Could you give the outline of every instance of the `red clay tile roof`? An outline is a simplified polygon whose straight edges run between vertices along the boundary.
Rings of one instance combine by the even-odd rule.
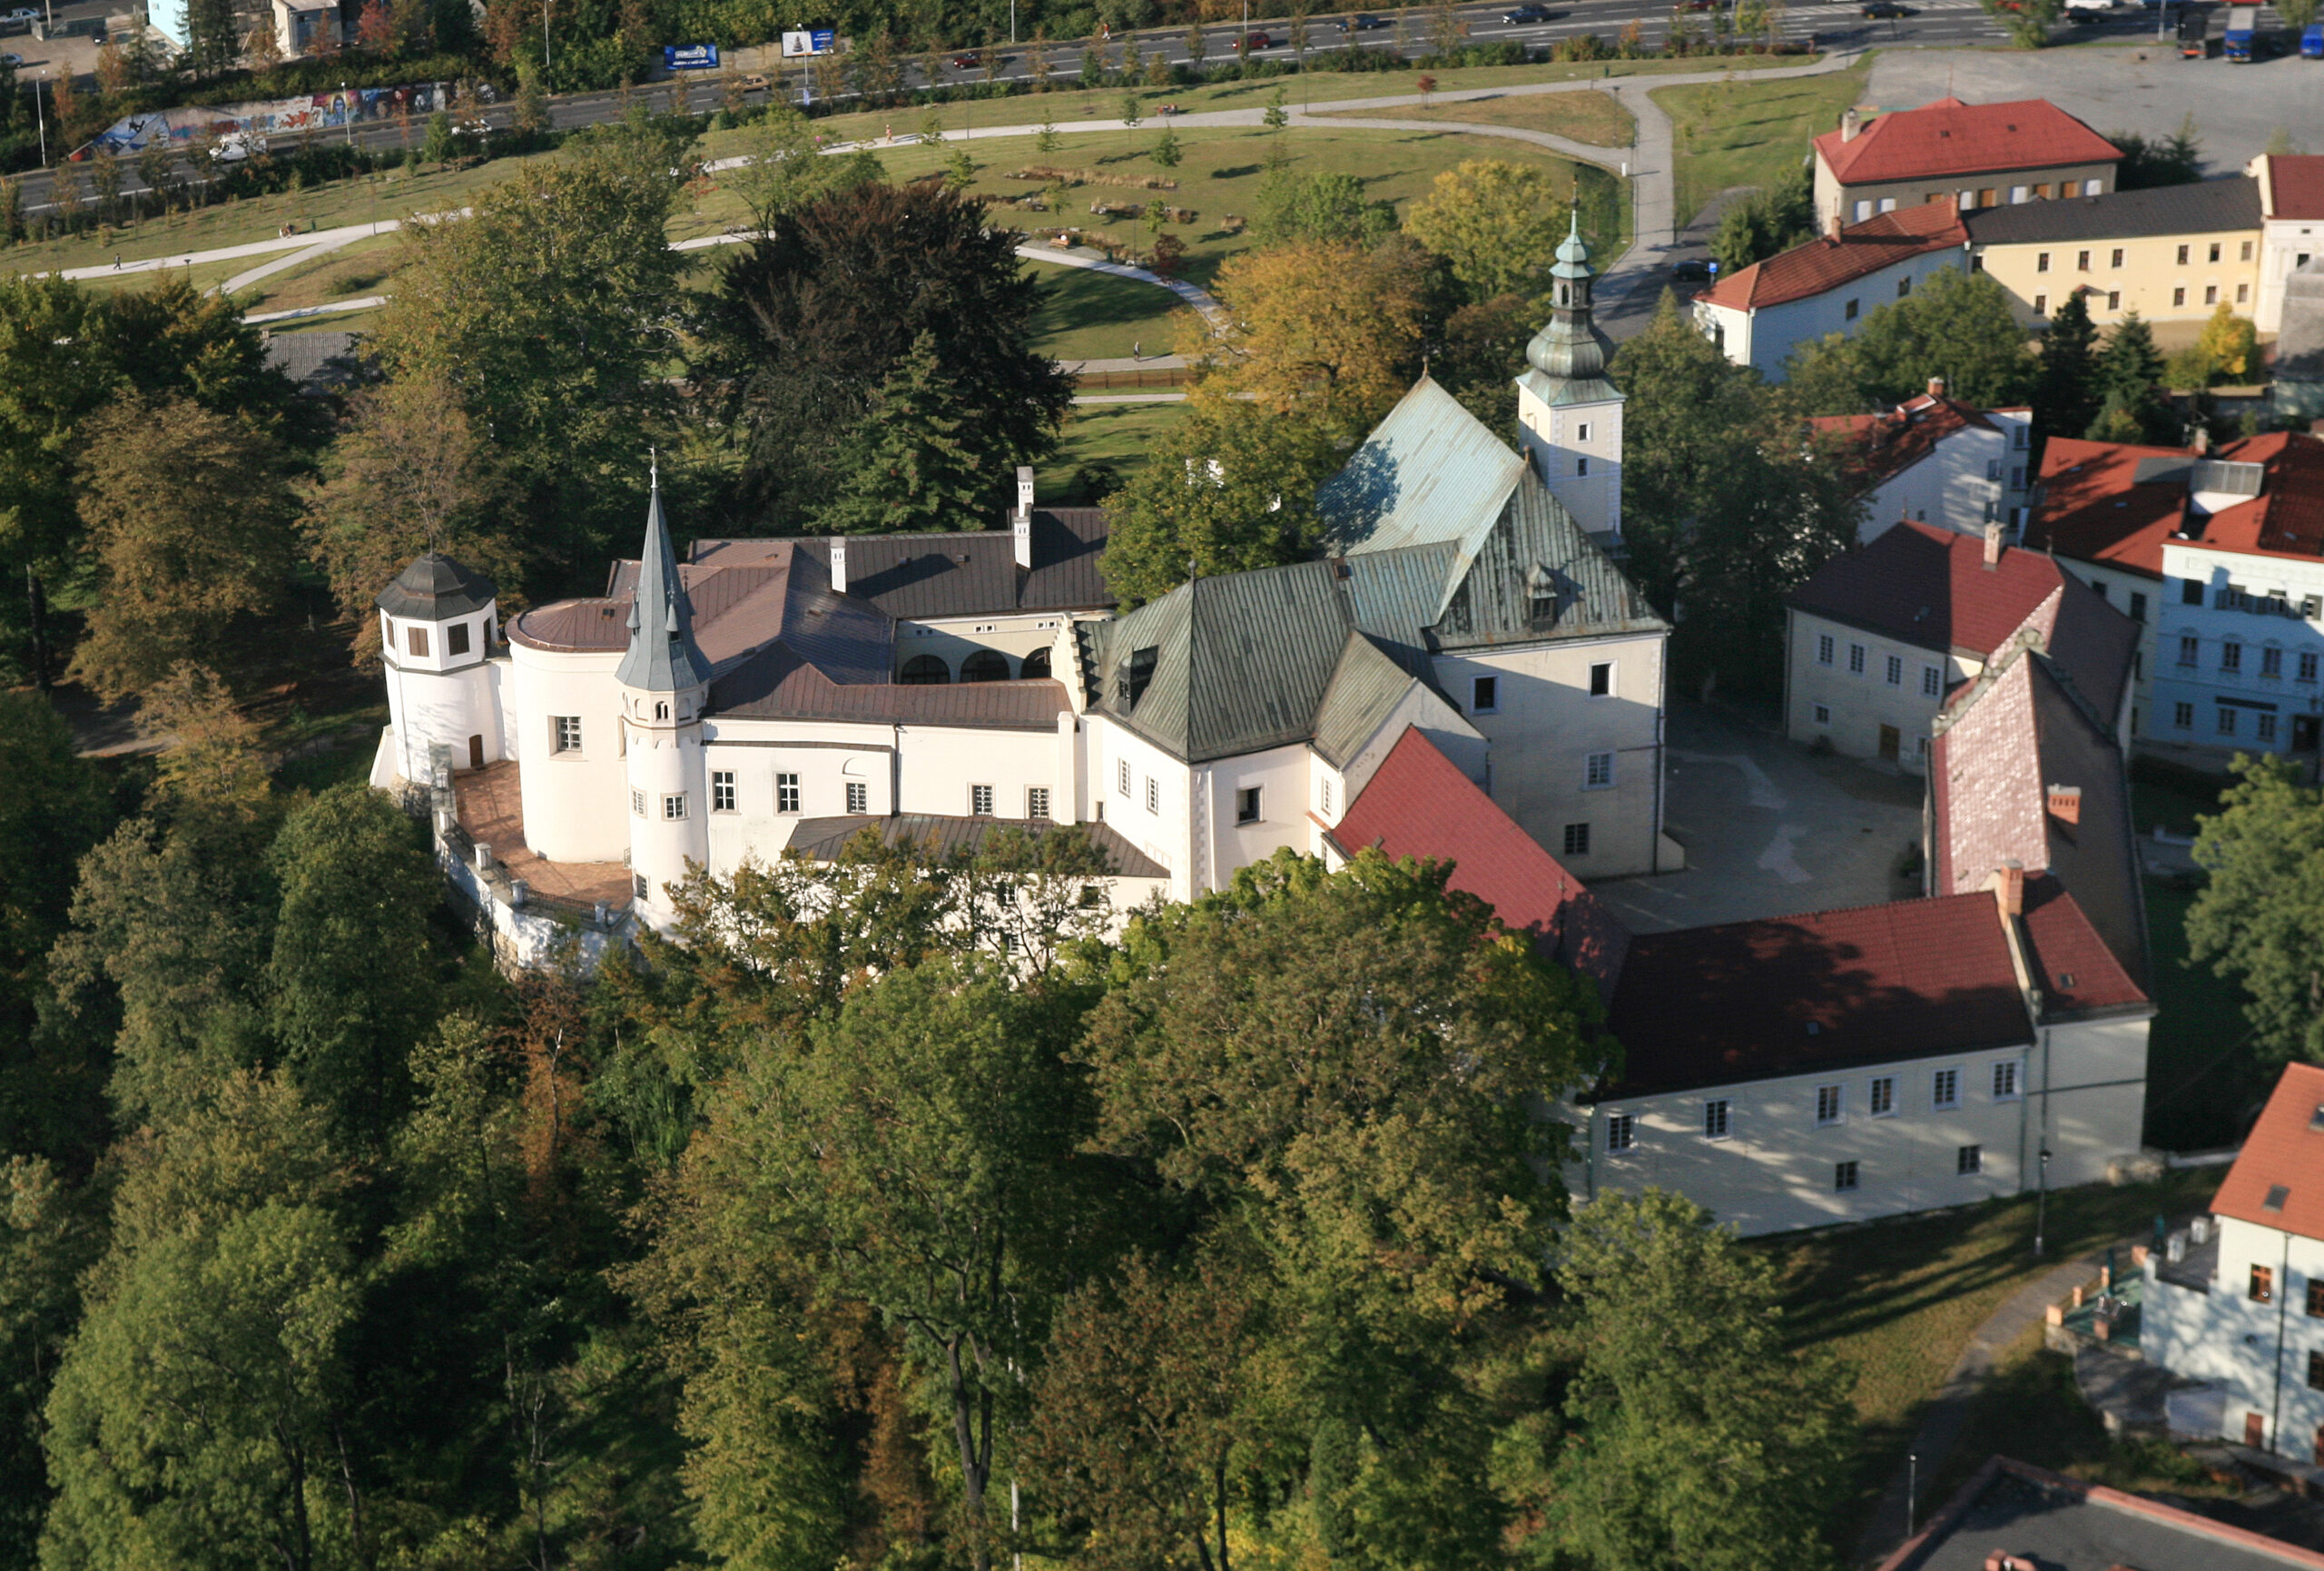
[[[1875,489],[1928,457],[1944,439],[1965,430],[1998,430],[1982,410],[1940,395],[1922,394],[1880,414],[1812,418],[1809,423],[1818,434],[1856,439],[1850,452],[1850,471],[1864,489]]]
[[[1346,853],[1374,845],[1390,856],[1452,861],[1455,865],[1449,884],[1487,902],[1508,928],[1531,934],[1538,947],[1611,990],[1630,935],[1610,911],[1475,785],[1416,727],[1407,728],[1331,833]]]
[[[1746,311],[1815,296],[1896,263],[1967,242],[1967,232],[1951,202],[1902,207],[1841,230],[1837,236],[1824,236],[1735,272],[1693,298]]]
[[[2027,879],[2024,904],[2024,928],[2034,982],[2043,997],[2045,1022],[2139,1007],[2149,1003],[2148,997],[2122,967],[2083,909],[2056,875]]]
[[[1850,142],[1837,129],[1814,139],[1817,154],[1841,184],[1855,185],[2119,161],[2122,152],[2082,122],[2046,101],[2037,99],[1974,105],[1949,96],[1918,109],[1888,113],[1873,120]]]
[[[2216,1214],[2312,1239],[2324,1240],[2324,1066],[2294,1063],[2288,1066],[2217,1193],[2210,1209]],[[2270,1210],[2266,1201],[2278,1186],[2285,1191],[2279,1206]]]
[[[2207,547],[2265,556],[2313,558],[2324,554],[2324,440],[2305,432],[2257,435],[2223,447],[2211,456],[2217,461],[2258,464],[2264,469],[2260,495],[2190,524],[2190,533]]]
[[[2073,559],[2096,563],[2161,578],[2162,543],[2184,524],[2186,496],[2184,477],[2139,483],[2135,475],[2142,459],[2195,460],[2192,450],[2109,443],[2055,437],[2047,441],[2040,471],[2042,499],[2024,534],[2027,545]]]
[[[2270,155],[2270,195],[2273,210],[2267,216],[2282,219],[2324,220],[2324,155]]]
[[[1634,937],[1610,1012],[1610,1029],[1624,1052],[1623,1073],[1601,1097],[1625,1096],[2027,1043],[2034,1038],[1994,896],[1981,892]]]

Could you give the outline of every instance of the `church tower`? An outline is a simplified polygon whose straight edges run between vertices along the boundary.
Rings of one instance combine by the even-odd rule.
[[[1609,346],[1594,325],[1589,251],[1579,234],[1577,206],[1566,238],[1555,252],[1551,321],[1529,342],[1526,371],[1517,379],[1521,442],[1536,473],[1586,531],[1603,545],[1620,539],[1623,394],[1604,378]]]
[[[638,915],[658,929],[666,926],[674,915],[668,887],[686,876],[687,862],[706,863],[708,849],[701,714],[707,697],[708,667],[691,633],[691,608],[684,591],[655,476],[646,531],[628,623],[629,644],[615,674],[622,694],[633,883]]]

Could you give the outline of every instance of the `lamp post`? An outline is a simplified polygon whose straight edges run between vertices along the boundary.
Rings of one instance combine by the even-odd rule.
[[[1913,1536],[1915,1525],[1917,1452],[1908,1452],[1907,1528],[1906,1536],[1908,1541]]]
[[[347,145],[352,148],[355,142],[353,131],[356,115],[356,103],[346,82],[342,81],[340,88],[345,123]]]
[[[2044,1255],[2046,1214],[2046,1177],[2052,1153],[2045,1144],[2039,1150],[2038,1158],[2040,1173],[2037,1203],[2037,1227],[2034,1248],[2034,1252],[2037,1260]]]

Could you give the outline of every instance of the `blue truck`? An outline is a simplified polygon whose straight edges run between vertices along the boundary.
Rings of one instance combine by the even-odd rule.
[[[2324,23],[2311,23],[2303,29],[2299,41],[2299,53],[2304,59],[2324,59]]]
[[[2254,58],[2254,46],[2257,29],[2258,7],[2250,5],[2237,5],[2230,9],[2223,38],[2222,53],[2229,63],[2250,63]]]

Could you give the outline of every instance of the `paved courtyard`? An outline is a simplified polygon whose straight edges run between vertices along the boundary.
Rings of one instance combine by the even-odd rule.
[[[1921,834],[1922,783],[1917,776],[1890,774],[1851,760],[1818,756],[1733,712],[1679,699],[1669,708],[1666,828],[1686,847],[1689,869],[1680,874],[1597,883],[1591,886],[1635,932],[1659,931],[1872,904],[1918,893],[1917,883],[1898,880],[1895,870]]]

